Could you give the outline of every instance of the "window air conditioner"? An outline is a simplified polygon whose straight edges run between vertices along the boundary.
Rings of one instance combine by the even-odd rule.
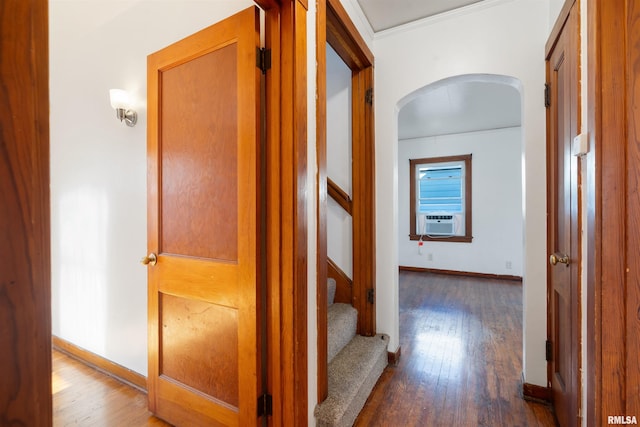
[[[455,224],[453,215],[426,215],[426,229],[425,235],[455,235]]]

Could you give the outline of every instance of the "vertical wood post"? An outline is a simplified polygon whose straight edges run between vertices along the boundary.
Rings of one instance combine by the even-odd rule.
[[[50,426],[52,422],[51,379],[51,318],[50,251],[49,156],[48,19],[48,0],[3,0],[0,4],[0,123],[0,350],[0,425]]]

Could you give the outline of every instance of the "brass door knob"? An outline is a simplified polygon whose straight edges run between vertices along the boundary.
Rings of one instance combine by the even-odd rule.
[[[147,256],[146,256],[140,260],[141,264],[155,266],[157,262],[157,258],[156,254],[152,253],[151,253]]]
[[[568,255],[564,255],[557,253],[555,253],[550,256],[549,260],[550,264],[554,266],[560,263],[564,264],[568,266],[570,263],[570,259]]]

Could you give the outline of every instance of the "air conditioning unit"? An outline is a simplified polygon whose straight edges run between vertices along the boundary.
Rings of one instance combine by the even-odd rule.
[[[453,215],[425,215],[426,220],[425,235],[455,235],[455,223]]]

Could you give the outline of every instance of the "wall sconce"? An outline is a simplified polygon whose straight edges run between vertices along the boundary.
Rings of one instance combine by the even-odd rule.
[[[110,89],[110,101],[111,105],[116,111],[116,115],[119,120],[125,122],[129,127],[133,127],[137,122],[137,113],[130,109],[131,103],[131,97],[126,91],[119,89]]]

